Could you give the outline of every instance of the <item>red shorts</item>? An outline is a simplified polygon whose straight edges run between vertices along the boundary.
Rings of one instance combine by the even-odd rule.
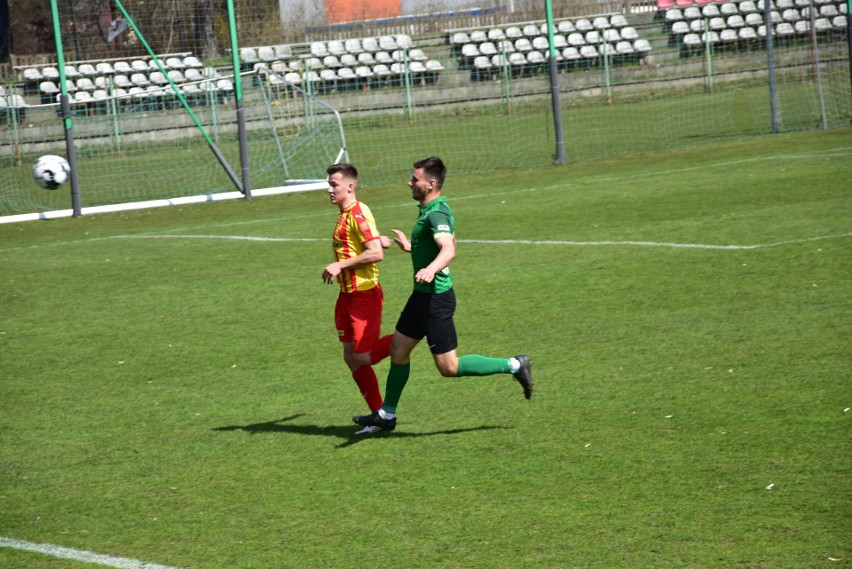
[[[372,289],[348,293],[340,292],[335,308],[335,322],[340,342],[353,342],[355,353],[365,353],[370,351],[380,335],[383,303],[383,291],[378,285]]]

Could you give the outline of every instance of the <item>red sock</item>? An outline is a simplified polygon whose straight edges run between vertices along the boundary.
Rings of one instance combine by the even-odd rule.
[[[374,370],[371,366],[361,366],[352,373],[353,378],[358,386],[362,395],[367,403],[371,411],[376,411],[381,407],[383,400],[378,384],[377,377]]]
[[[390,334],[379,339],[374,345],[371,351],[371,365],[375,364],[389,356],[391,342],[393,338],[394,334]]]

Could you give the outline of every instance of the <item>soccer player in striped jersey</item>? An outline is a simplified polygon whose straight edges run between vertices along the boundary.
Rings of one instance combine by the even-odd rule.
[[[391,364],[387,379],[384,402],[380,409],[369,415],[352,417],[357,425],[391,431],[396,427],[396,408],[410,373],[410,353],[425,336],[438,371],[445,377],[481,376],[499,374],[510,374],[520,383],[527,399],[532,396],[533,386],[529,356],[523,355],[507,358],[496,358],[470,354],[458,357],[457,352],[457,337],[453,319],[456,302],[449,265],[456,255],[455,224],[454,216],[441,191],[446,175],[446,167],[440,158],[433,157],[416,162],[408,185],[412,196],[420,204],[418,217],[409,240],[402,231],[391,229],[397,235],[394,240],[402,250],[411,254],[414,274],[414,289],[398,320],[390,349]]]
[[[368,206],[356,198],[358,174],[356,167],[347,163],[338,163],[327,167],[329,200],[340,209],[332,237],[334,260],[323,269],[322,278],[326,284],[339,283],[340,290],[335,307],[335,323],[340,341],[343,347],[343,358],[370,410],[377,411],[383,402],[376,375],[372,365],[388,356],[392,333],[380,339],[383,301],[383,292],[379,283],[377,263],[383,260],[383,248],[390,247],[390,239],[379,234],[372,212]],[[363,432],[368,433],[379,429],[367,427]]]

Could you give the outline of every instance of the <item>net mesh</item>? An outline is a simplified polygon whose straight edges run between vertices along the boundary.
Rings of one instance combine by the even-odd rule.
[[[344,156],[357,164],[366,184],[405,181],[414,160],[439,154],[454,172],[483,172],[498,168],[537,167],[554,162],[555,138],[547,60],[550,49],[541,3],[534,3],[521,17],[494,9],[454,16],[436,15],[314,27],[289,11],[259,1],[238,3],[236,21],[252,184],[255,188],[278,186],[292,180],[323,178],[327,164]],[[761,3],[744,0],[659,8],[656,4],[588,3],[554,2],[557,75],[567,160],[577,161],[700,145],[711,141],[850,125],[852,110],[845,1],[777,1],[769,20],[774,40],[776,116],[772,115],[765,21]],[[188,102],[193,113],[235,172],[240,170],[233,75],[226,14],[220,3],[179,0],[155,5],[130,0],[123,4],[144,38],[139,37],[112,4],[67,0],[58,3],[71,95],[80,184],[83,206],[235,190],[202,134],[140,42],[145,38]],[[65,154],[63,125],[56,101],[56,60],[19,66],[4,81],[0,145],[0,215],[69,207],[68,184],[53,192],[39,189],[30,179],[29,167],[39,154]]]

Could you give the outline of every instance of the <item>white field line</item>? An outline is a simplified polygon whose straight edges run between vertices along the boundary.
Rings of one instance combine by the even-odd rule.
[[[852,236],[851,233],[821,236],[763,244],[745,245],[724,245],[637,241],[555,241],[543,240],[539,241],[531,240],[458,240],[462,243],[505,244],[514,245],[518,244],[533,245],[597,246],[636,246],[693,249],[728,250],[749,250],[781,246],[785,245],[836,238]]]
[[[730,245],[641,241],[578,241],[556,240],[503,240],[459,239],[459,243],[497,245],[539,245],[562,246],[629,246],[682,249],[726,250],[753,250],[830,239],[850,237],[852,233],[844,233],[760,244],[744,245]],[[0,249],[2,253],[65,245],[84,244],[94,242],[120,239],[121,240],[223,240],[276,243],[297,242],[325,242],[328,238],[286,238],[228,235],[190,234],[172,234],[150,235],[142,234],[138,235],[121,235],[81,240],[67,241],[38,245]]]
[[[501,240],[459,239],[459,243],[497,245],[539,245],[562,246],[629,246],[682,249],[726,250],[753,250],[830,239],[850,237],[852,233],[844,233],[760,244],[744,245],[730,245],[641,241],[578,241],[556,240]],[[37,245],[0,249],[0,253],[11,252],[25,249],[30,250],[43,247],[80,244],[118,239],[125,240],[223,240],[276,243],[297,242],[325,242],[328,238],[286,238],[228,235],[190,234],[172,234],[150,235],[121,235],[81,240],[59,242],[43,245]]]
[[[5,547],[42,554],[57,558],[68,559],[120,569],[177,569],[177,568],[136,560],[136,559],[117,557],[64,547],[50,544],[42,544],[9,538],[0,536],[0,547]]]
[[[764,244],[746,245],[724,245],[637,241],[569,241],[547,240],[496,240],[460,239],[459,243],[466,243],[496,245],[552,245],[575,246],[632,246],[722,250],[748,250],[772,247],[828,239],[852,236],[852,233],[822,236]],[[112,239],[211,239],[234,240],[266,242],[325,242],[326,238],[281,238],[226,235],[126,235],[110,237]]]

